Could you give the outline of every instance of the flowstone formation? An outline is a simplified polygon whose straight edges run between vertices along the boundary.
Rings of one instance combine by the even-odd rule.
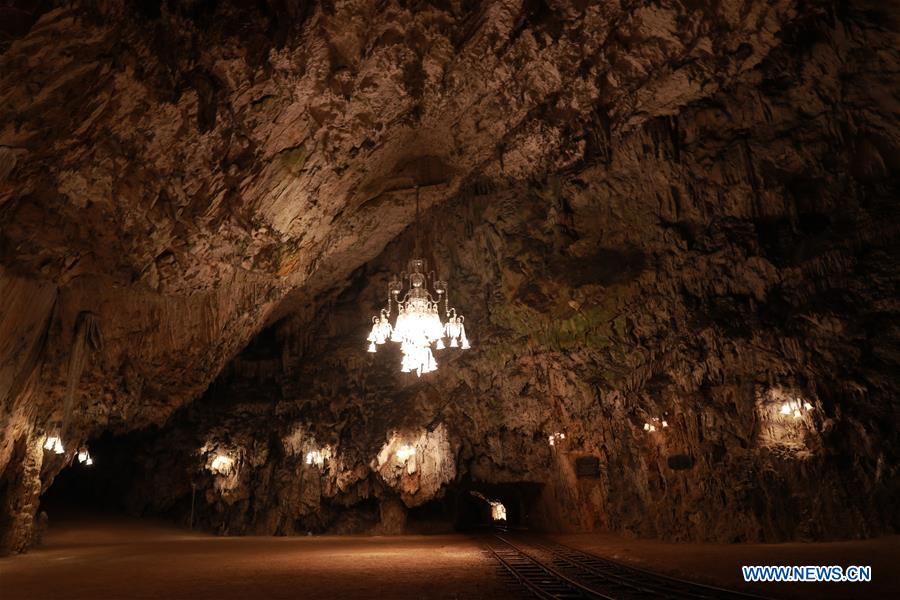
[[[898,38],[895,17],[883,3],[681,2],[556,3],[550,2],[343,3],[139,2],[104,0],[16,12],[0,44],[0,334],[0,546],[25,550],[39,498],[87,439],[158,427],[122,440],[143,480],[120,482],[132,509],[189,516],[192,497],[197,525],[222,532],[402,531],[426,520],[428,503],[444,501],[447,512],[475,487],[511,496],[522,519],[545,528],[624,530],[674,539],[763,540],[857,536],[897,530],[897,313]],[[366,316],[377,309],[387,280],[409,257],[416,185],[429,212],[427,257],[451,279],[455,302],[471,322],[472,351],[438,358],[440,371],[418,381],[395,374],[397,357],[365,354]],[[86,314],[102,341],[73,360]],[[66,453],[55,456],[39,448],[53,428],[64,428]],[[416,449],[413,470],[390,449],[398,440]],[[600,459],[596,473],[578,478],[577,458]]]

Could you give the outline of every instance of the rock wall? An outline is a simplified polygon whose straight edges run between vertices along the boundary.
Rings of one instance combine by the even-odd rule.
[[[897,345],[897,29],[894,15],[880,2],[627,2],[578,5],[550,2],[437,3],[418,6],[367,3],[122,2],[110,0],[40,7],[6,23],[0,58],[0,227],[0,519],[4,549],[27,547],[36,490],[45,490],[86,438],[168,423],[162,433],[139,438],[159,452],[140,458],[159,484],[131,506],[188,514],[191,483],[204,494],[198,520],[221,531],[399,530],[405,511],[468,481],[541,484],[533,519],[547,528],[611,528],[678,539],[770,539],[864,535],[895,529]],[[423,383],[399,380],[389,359],[362,353],[365,318],[408,255],[415,184],[429,213],[429,257],[451,280],[455,301],[471,320],[474,348]],[[431,457],[412,472],[378,466],[377,455],[397,436],[415,442]],[[95,316],[104,344],[88,353],[78,381],[69,376],[77,325],[84,312]],[[320,470],[284,444],[301,429],[301,445],[330,446],[334,457]],[[572,459],[583,454],[602,458],[599,480],[576,480]],[[211,474],[213,447],[233,443],[235,471]],[[65,425],[67,453],[59,457],[38,450],[47,432]],[[774,413],[799,397],[803,413],[786,422]],[[231,360],[217,382],[197,404],[171,416],[198,396]],[[68,389],[74,389],[72,419],[63,424]],[[567,435],[553,450],[543,441],[557,431]],[[301,486],[296,477],[303,470],[320,473]]]
[[[232,533],[290,534],[305,531],[396,532],[409,525],[405,513],[427,502],[441,502],[448,527],[456,515],[445,500],[471,488],[490,490],[505,484],[538,486],[540,493],[527,508],[529,526],[557,530],[615,530],[676,540],[767,541],[851,538],[896,531],[898,479],[896,389],[896,238],[873,224],[872,215],[891,210],[889,188],[867,188],[855,201],[847,189],[831,188],[832,198],[791,197],[784,213],[747,211],[744,203],[714,205],[734,183],[719,189],[700,183],[711,175],[694,168],[712,148],[682,145],[676,162],[669,135],[660,151],[657,123],[618,141],[613,155],[636,158],[529,185],[494,182],[493,191],[462,198],[428,213],[421,224],[426,257],[450,280],[452,302],[465,313],[473,349],[438,352],[439,371],[422,377],[399,373],[399,352],[389,346],[373,356],[365,352],[366,315],[374,313],[389,279],[412,252],[413,232],[403,235],[380,257],[355,273],[350,285],[320,299],[316,313],[289,317],[265,332],[232,364],[206,396],[177,416],[141,454],[149,470],[133,484],[134,498],[153,498],[153,507],[138,501],[131,509],[164,511],[185,518],[175,478],[205,477],[204,519]],[[679,184],[697,191],[680,201],[681,220],[660,217],[661,197],[652,177],[625,196],[598,186],[638,162],[663,170],[686,164]],[[239,457],[237,495],[219,490],[221,477],[205,469],[213,444],[224,456]],[[852,215],[815,217],[803,211],[803,202],[852,203]],[[577,477],[577,459],[598,457],[599,469],[593,476]],[[736,182],[746,165],[737,162],[722,178]],[[321,465],[303,463],[312,450],[325,454]],[[396,453],[403,445],[416,449],[410,460]],[[692,136],[691,127],[678,122],[680,135]]]

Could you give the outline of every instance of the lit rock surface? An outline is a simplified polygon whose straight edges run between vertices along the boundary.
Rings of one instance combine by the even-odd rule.
[[[528,502],[533,522],[559,529],[612,528],[677,539],[757,540],[866,535],[897,528],[897,305],[898,39],[888,6],[857,0],[841,7],[772,2],[566,4],[549,2],[436,3],[413,11],[393,3],[275,3],[253,10],[241,2],[129,4],[109,0],[59,8],[9,21],[0,58],[0,462],[0,524],[4,549],[26,549],[37,498],[86,438],[162,426],[127,438],[143,477],[127,483],[131,508],[187,516],[192,494],[201,500],[197,521],[221,532],[394,531],[408,525],[405,512],[470,484],[536,484],[540,492]],[[452,298],[471,323],[472,350],[439,358],[440,371],[418,382],[397,374],[397,356],[364,353],[366,319],[411,251],[414,186],[421,185],[427,257],[450,279]],[[421,441],[425,459],[410,473],[377,459],[394,434]],[[72,377],[78,328],[86,313],[96,320],[103,344],[84,346],[84,369]],[[785,393],[814,407],[795,422],[774,415]],[[601,457],[599,478],[576,479],[573,460],[582,454]],[[66,455],[38,451],[47,432],[65,423]],[[213,474],[207,466],[218,451],[234,454],[234,471]],[[322,466],[306,463],[305,454],[328,444],[334,455]],[[665,416],[670,427],[648,434],[642,424]],[[566,442],[550,449],[546,436],[565,431]]]

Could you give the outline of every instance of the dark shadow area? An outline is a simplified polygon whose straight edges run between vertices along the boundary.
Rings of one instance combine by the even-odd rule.
[[[47,513],[51,521],[81,514],[100,514],[142,516],[133,511],[135,504],[128,499],[132,491],[135,477],[144,472],[137,463],[135,449],[151,433],[142,431],[122,436],[114,436],[108,433],[90,441],[84,446],[89,452],[93,464],[88,465],[80,461],[77,455],[66,468],[62,469],[40,497],[40,510]]]
[[[431,534],[448,533],[454,530],[453,523],[454,505],[452,495],[447,495],[443,497],[426,503],[420,506],[410,508],[407,513],[406,528],[408,533],[415,534]]]
[[[537,524],[534,518],[537,503],[541,493],[542,484],[530,482],[503,483],[495,484],[478,482],[468,482],[452,492],[454,529],[458,531],[471,531],[499,526],[518,529],[538,529]],[[500,502],[505,510],[506,520],[495,520],[490,501]]]
[[[420,506],[409,508],[406,514],[406,532],[412,534],[435,534],[457,532],[473,532],[496,528],[539,530],[536,507],[541,494],[542,484],[527,482],[496,484],[466,481],[449,487],[443,496]],[[502,509],[492,508],[492,502],[502,504]],[[494,518],[502,515],[506,518]]]

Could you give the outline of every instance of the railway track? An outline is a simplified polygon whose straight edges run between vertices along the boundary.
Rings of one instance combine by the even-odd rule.
[[[536,597],[546,599],[571,599],[642,600],[664,598],[668,599],[705,600],[713,599],[736,600],[760,599],[761,597],[722,588],[695,583],[628,566],[554,542],[537,538],[515,538],[505,535],[492,535],[485,543],[488,553],[498,561],[506,574]]]

